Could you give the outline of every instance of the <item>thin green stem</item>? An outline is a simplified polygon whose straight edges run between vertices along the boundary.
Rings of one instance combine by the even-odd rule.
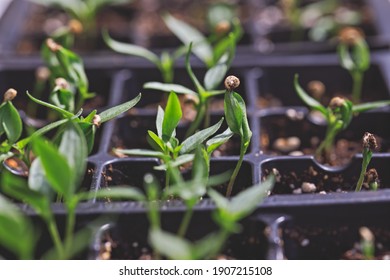
[[[75,209],[69,207],[68,209],[67,222],[66,227],[65,242],[65,246],[66,256],[69,256],[70,252],[70,247],[73,241],[73,237],[75,224]]]
[[[369,152],[370,154],[370,150],[366,148],[364,148],[363,153],[363,157],[362,166],[360,174],[357,185],[355,191],[357,192],[361,191],[362,186],[363,184],[366,171],[371,158]]]
[[[210,115],[208,102],[206,100],[205,105],[205,111],[204,124],[204,128],[208,128],[210,125]]]
[[[241,146],[240,153],[240,157],[234,170],[230,180],[227,188],[226,197],[230,197],[232,192],[233,186],[242,164],[244,156],[246,152],[247,146],[246,148],[243,144],[243,139],[241,139]]]
[[[51,217],[46,221],[48,226],[49,232],[51,236],[58,255],[59,259],[65,259],[65,252],[58,230],[56,223],[53,217]]]
[[[325,138],[321,143],[319,147],[316,150],[315,154],[316,156],[320,156],[324,153],[323,152],[325,153],[325,157],[326,159],[328,158],[336,136],[339,131],[339,129],[337,125],[337,121],[334,121],[336,122],[330,124],[327,129],[326,133]]]
[[[192,135],[196,132],[205,116],[206,112],[206,104],[202,101],[198,101],[200,102],[197,107],[197,114],[194,121],[191,124],[189,128],[186,133],[185,138],[187,138]]]
[[[351,74],[353,81],[352,98],[351,98],[354,104],[359,103],[360,103],[361,98],[361,94],[363,81],[363,72],[362,72],[358,70],[354,70],[356,71],[352,71]]]
[[[185,213],[182,221],[178,231],[178,236],[183,237],[185,236],[187,230],[191,220],[193,213],[193,209],[192,207],[188,207]]]

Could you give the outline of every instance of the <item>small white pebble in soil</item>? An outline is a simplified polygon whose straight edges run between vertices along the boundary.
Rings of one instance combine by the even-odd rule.
[[[323,194],[323,195],[327,193],[325,191],[321,191],[320,193],[319,191],[319,194]]]
[[[303,239],[301,242],[301,246],[304,247],[308,246],[310,243],[309,239]]]
[[[316,111],[311,111],[308,117],[311,122],[318,125],[324,125],[326,124],[326,120],[324,116],[320,112]]]
[[[342,191],[343,190],[339,188],[337,189],[336,190],[337,193],[341,193]]]
[[[317,188],[316,188],[315,184],[307,182],[303,182],[301,187],[303,192],[306,193],[313,193],[315,192]]]
[[[138,243],[136,242],[135,242],[131,245],[135,248],[138,247]]]
[[[292,137],[284,138],[280,138],[276,139],[273,145],[274,149],[285,153],[290,152],[295,150],[300,147],[301,142],[299,138],[294,136]]]
[[[290,184],[289,187],[294,190],[295,189],[295,185],[294,184]]]
[[[294,120],[302,120],[304,117],[304,113],[300,111],[296,111],[295,109],[289,109],[286,111],[286,115],[289,119]]]
[[[293,190],[293,194],[302,194],[302,189],[300,188]]]

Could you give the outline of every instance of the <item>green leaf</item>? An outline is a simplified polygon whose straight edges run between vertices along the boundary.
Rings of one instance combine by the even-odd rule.
[[[36,191],[31,190],[27,185],[25,180],[15,176],[8,172],[4,172],[2,178],[2,190],[8,195],[16,199],[24,202],[31,206],[41,217],[47,218],[51,213],[50,206],[50,201],[48,197]],[[30,173],[32,172],[30,168]]]
[[[194,244],[192,246],[193,259],[200,260],[204,260],[212,258],[216,256],[221,250],[226,240],[226,235],[225,235],[221,232],[214,232],[216,233],[211,233]]]
[[[149,144],[151,145],[153,149],[157,151],[162,152],[165,150],[165,144],[162,140],[162,139],[157,136],[153,131],[148,130],[148,134],[149,138],[147,139]],[[149,140],[150,139],[152,140]]]
[[[194,155],[192,154],[185,154],[178,156],[175,160],[171,160],[170,159],[169,164],[162,164],[153,168],[156,170],[167,170],[169,165],[169,167],[177,167],[190,162],[193,161],[194,157]]]
[[[366,41],[362,39],[357,42],[353,49],[353,57],[355,58],[357,70],[361,71],[362,72],[367,71],[370,66],[370,51]]]
[[[81,193],[77,195],[79,201],[85,200],[106,198],[115,199],[126,200],[145,201],[146,199],[145,195],[138,189],[133,187],[127,186],[115,186],[109,189],[108,188],[100,189],[99,190],[95,192],[91,192]]]
[[[239,194],[232,198],[229,204],[229,212],[234,215],[236,215],[239,220],[255,210],[258,205],[268,196],[268,192],[273,188],[275,182],[275,178],[271,175],[272,176],[268,176],[267,180],[251,187],[239,193]]]
[[[66,158],[67,163],[71,170],[72,176],[72,182],[69,188],[69,194],[72,195],[75,193],[76,189],[81,183],[84,177],[86,169],[87,164],[86,160],[88,155],[87,145],[85,137],[82,131],[78,125],[73,123],[74,122],[69,121],[65,128],[64,132],[63,132],[60,145],[58,149],[61,154]]]
[[[154,64],[159,68],[161,67],[161,63],[159,57],[145,48],[132,44],[123,43],[115,40],[110,37],[108,33],[107,29],[103,29],[102,32],[102,36],[107,45],[116,52],[129,55],[136,56],[144,58],[148,60]]]
[[[151,245],[156,251],[170,259],[175,260],[188,260],[192,259],[191,244],[187,241],[170,233],[163,231],[159,229],[151,229],[149,236],[149,241]]]
[[[195,182],[201,182],[205,184],[207,183],[209,176],[209,171],[210,159],[208,154],[203,145],[197,147],[193,163],[192,173],[192,177]]]
[[[355,64],[349,52],[349,47],[345,44],[342,43],[338,45],[337,49],[337,53],[338,53],[341,66],[349,71],[351,71],[355,68]]]
[[[354,105],[353,104],[352,111],[355,113],[359,113],[378,108],[390,105],[390,100],[383,100],[381,101],[371,102]]]
[[[296,91],[298,95],[305,104],[313,110],[316,110],[320,112],[326,117],[327,115],[327,109],[323,106],[317,101],[306,93],[300,85],[298,80],[299,78],[298,74],[295,74],[294,79],[294,83],[295,91]]]
[[[194,47],[192,51],[198,58],[202,60],[205,64],[209,65],[212,63],[213,55],[212,48],[205,37],[197,30],[183,21],[177,19],[169,14],[166,14],[163,18],[167,26],[175,35],[177,37],[182,41],[184,45],[188,45],[192,42],[194,43]]]
[[[272,189],[275,181],[274,175],[270,175],[267,180],[261,183],[248,188],[240,193],[234,197],[230,201],[215,191],[210,189],[209,191],[209,195],[213,200],[215,202],[219,212],[222,213],[220,217],[230,221],[236,222],[240,220],[255,210],[258,205],[262,202],[264,198],[268,196],[268,192]]]
[[[209,69],[206,73],[204,79],[204,85],[207,91],[208,90],[212,90],[219,86],[225,77],[228,70],[228,66],[225,64],[216,64],[216,65]]]
[[[228,127],[223,133],[217,135],[210,139],[206,142],[207,152],[210,154],[223,144],[227,142],[234,134]]]
[[[55,198],[55,194],[49,182],[47,181],[43,166],[39,157],[32,162],[29,172],[28,180],[28,184],[30,189],[43,195],[49,200],[51,201]]]
[[[173,91],[177,94],[188,94],[197,96],[197,93],[190,89],[178,84],[172,84],[156,82],[148,82],[143,85],[144,90],[145,89],[150,89],[159,90],[165,92],[169,92]]]
[[[165,113],[161,106],[158,106],[158,108],[156,120],[156,124],[157,134],[160,139],[162,139],[163,124],[164,116]]]
[[[216,133],[222,124],[223,120],[223,117],[219,122],[212,126],[208,128],[201,130],[189,137],[184,141],[183,141],[181,145],[180,154],[185,154],[190,152],[194,150],[202,143],[206,140],[212,135]]]
[[[97,126],[92,124],[91,122],[86,122],[85,120],[81,122],[78,122],[78,124],[83,134],[86,141],[87,147],[87,155],[91,153],[93,149],[95,142],[95,136],[96,134]]]
[[[232,132],[241,136],[243,133],[242,128],[242,124],[244,116],[244,112],[243,112],[238,100],[237,96],[239,96],[239,94],[232,92],[226,91],[224,98],[224,108],[226,120],[229,127]]]
[[[139,156],[154,157],[163,159],[167,156],[161,152],[154,151],[150,150],[142,149],[114,149],[114,152],[117,153],[134,156]]]
[[[16,254],[20,259],[31,259],[33,256],[33,250],[35,246],[36,238],[34,230],[32,225],[30,221],[23,215],[21,211],[4,197],[0,194],[0,243],[9,250]]]
[[[8,139],[11,144],[16,142],[20,137],[22,133],[23,125],[22,127],[22,122],[19,114],[17,110],[10,101],[7,101],[0,109],[2,112],[1,124],[6,134]]]
[[[35,137],[32,142],[33,144],[33,149],[35,153],[40,159],[46,175],[47,180],[51,185],[54,190],[59,194],[64,196],[68,200],[70,199],[73,181],[73,177],[72,170],[68,164],[66,158],[58,151],[54,145],[40,138]]]
[[[99,115],[101,119],[101,123],[103,123],[114,118],[123,113],[127,111],[136,105],[139,101],[141,97],[141,92],[138,96],[131,100],[120,105],[115,106],[100,113],[99,114]]]
[[[30,99],[38,104],[39,104],[46,107],[54,110],[62,115],[63,117],[67,118],[71,118],[75,115],[74,114],[59,107],[46,102],[40,100],[35,98],[32,95],[31,96],[27,90],[26,93]]]
[[[40,129],[36,130],[31,136],[23,139],[17,142],[16,145],[19,149],[22,149],[36,136],[42,135],[64,124],[70,120],[67,119],[63,119],[49,124]]]
[[[97,114],[97,110],[94,110],[90,112],[87,117],[84,118],[83,121],[88,123],[92,123],[93,120],[95,115]]]
[[[175,92],[172,91],[169,95],[167,103],[165,110],[162,128],[162,138],[164,142],[168,142],[172,136],[173,133],[175,129],[179,123],[182,116],[182,113],[180,101]]]

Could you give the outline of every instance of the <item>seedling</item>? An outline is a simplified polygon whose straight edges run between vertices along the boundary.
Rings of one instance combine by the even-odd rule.
[[[374,259],[375,255],[375,239],[374,235],[369,228],[365,227],[360,227],[359,231],[361,238],[360,245],[362,254],[366,260],[370,260]]]
[[[82,59],[75,53],[55,42],[53,39],[49,38],[42,46],[41,55],[51,73],[50,80],[53,90],[51,97],[55,104],[72,111],[73,112],[77,112],[84,104],[85,100],[92,98],[96,95],[89,92],[89,82],[84,69],[84,65]]]
[[[378,186],[377,187],[378,183],[377,181],[378,175],[372,169],[367,175],[366,171],[369,164],[371,160],[373,152],[378,148],[377,142],[375,137],[373,134],[366,132],[363,137],[363,157],[362,166],[360,174],[356,188],[356,191],[360,191],[362,187],[365,177],[367,177],[369,186],[374,190],[376,190]]]
[[[44,258],[70,258],[76,254],[88,244],[89,238],[84,230],[74,236],[75,218],[75,210],[80,201],[96,196],[92,193],[78,193],[78,189],[85,174],[88,154],[92,149],[96,127],[133,107],[139,101],[140,97],[102,112],[98,116],[95,110],[85,118],[81,117],[80,113],[76,115],[59,107],[36,99],[27,93],[33,101],[56,111],[62,115],[63,119],[48,125],[36,131],[30,136],[14,143],[20,135],[16,138],[17,133],[13,131],[8,138],[14,140],[12,147],[21,155],[29,156],[24,152],[27,145],[31,145],[36,158],[32,161],[28,174],[28,182],[9,173],[4,173],[2,179],[2,190],[8,195],[31,206],[45,222],[54,244],[55,248],[45,254]],[[57,196],[57,201],[63,201],[67,211],[67,218],[66,227],[63,240],[59,231],[50,204]],[[0,241],[9,240],[13,234],[18,234],[21,228],[29,228],[30,221],[14,212],[9,213],[15,216],[15,227],[10,230],[10,234],[0,230]],[[97,198],[110,196],[114,198],[118,196],[131,199],[139,198],[139,193],[126,188],[117,187],[115,191],[107,194],[106,190],[97,193]],[[32,251],[37,237],[33,234],[23,243],[25,249],[21,250],[18,245],[11,249],[21,258],[32,258]],[[40,136],[55,128],[59,128],[54,143],[45,140]],[[6,100],[1,110],[9,110],[13,103],[8,103],[16,93],[10,89],[6,95]],[[0,219],[0,223],[8,220],[5,214],[4,219]]]
[[[174,79],[174,67],[175,61],[185,53],[185,48],[180,47],[171,53],[167,51],[163,51],[160,56],[143,47],[132,44],[124,43],[115,40],[110,37],[108,31],[104,29],[102,33],[103,38],[107,45],[113,50],[119,53],[143,58],[149,61],[154,64],[161,73],[163,82],[166,83],[172,83]]]
[[[253,186],[243,191],[230,200],[224,197],[215,191],[209,188],[207,193],[215,203],[217,208],[213,215],[214,220],[219,225],[219,230],[209,234],[196,242],[192,242],[184,238],[180,232],[176,235],[165,231],[161,229],[159,213],[155,203],[156,196],[149,197],[149,219],[151,223],[151,229],[149,233],[149,242],[153,249],[159,254],[171,259],[176,259],[180,260],[185,259],[208,259],[216,257],[223,247],[230,235],[234,233],[238,233],[241,229],[239,221],[252,213],[266,196],[273,186],[274,182],[274,177],[270,176],[267,180],[258,185]],[[157,183],[150,174],[146,178],[148,193],[158,194]],[[195,190],[199,184],[204,187],[200,181],[193,185],[191,184],[190,190]],[[187,224],[188,215],[186,213],[182,221]],[[181,188],[184,194],[187,188],[177,185],[177,188]],[[200,193],[204,193],[205,188],[202,188]],[[199,197],[195,191],[195,197]]]
[[[227,190],[226,196],[230,197],[233,187],[236,178],[238,174],[242,164],[244,156],[249,146],[252,135],[247,118],[246,107],[245,103],[243,99],[238,93],[234,91],[239,85],[240,81],[237,77],[233,76],[228,76],[225,80],[225,86],[226,90],[224,98],[224,105],[225,117],[230,130],[235,134],[239,135],[241,140],[240,151],[240,156],[232,175],[228,185]]]
[[[81,27],[85,33],[89,37],[96,32],[96,17],[98,12],[104,7],[108,5],[118,5],[131,2],[131,0],[82,0],[70,0],[66,1],[58,0],[29,0],[35,3],[49,7],[57,7],[65,11],[70,18],[76,20],[81,23]],[[57,31],[60,35],[71,34],[72,30],[72,24],[69,24],[69,27],[64,27],[60,30]]]
[[[193,72],[190,63],[190,55],[192,47],[191,43],[186,56],[186,70],[194,85],[196,90],[194,91],[188,88],[178,84],[167,84],[156,82],[149,82],[144,85],[144,89],[153,89],[167,92],[174,91],[179,94],[186,94],[192,96],[196,101],[196,111],[197,113],[195,119],[191,124],[186,134],[188,136],[192,135],[200,126],[203,119],[204,121],[204,127],[209,127],[209,114],[208,112],[209,102],[211,98],[224,93],[224,90],[216,90],[216,89],[222,81],[232,62],[235,53],[234,44],[229,53],[222,57],[219,63],[207,71],[204,77],[204,85],[201,84]]]
[[[218,64],[221,58],[231,49],[232,42],[235,47],[238,42],[241,38],[243,33],[241,25],[238,19],[234,17],[231,17],[231,14],[226,14],[222,17],[218,18],[219,23],[211,23],[214,27],[211,31],[211,35],[207,38],[199,31],[193,27],[167,13],[163,17],[164,20],[167,26],[184,45],[189,46],[192,42],[193,46],[192,51],[201,61],[205,63],[208,68],[211,68]],[[222,7],[215,7],[221,11]],[[231,30],[230,33],[226,30]]]
[[[158,169],[166,170],[170,167],[176,167],[192,161],[195,158],[193,153],[196,149],[196,148],[218,131],[223,122],[223,118],[217,123],[210,127],[202,130],[185,139],[181,144],[176,137],[176,129],[182,117],[182,113],[179,100],[175,92],[172,91],[169,95],[165,111],[159,106],[156,121],[157,134],[152,131],[148,130],[148,141],[153,150],[133,149],[128,150],[116,149],[113,152],[135,156],[140,156],[155,157],[161,159],[164,165],[158,167]],[[230,138],[229,131],[225,131],[225,133],[209,140],[205,155],[210,156],[213,151]],[[170,172],[166,172],[166,187],[169,187]]]
[[[340,97],[334,97],[329,103],[328,107],[323,106],[316,100],[307,94],[299,84],[298,80],[298,76],[296,73],[294,80],[294,86],[298,95],[305,104],[312,110],[320,112],[323,116],[327,124],[327,128],[324,140],[321,143],[315,152],[316,156],[320,156],[324,155],[327,159],[335,140],[335,138],[339,132],[346,129],[349,125],[354,115],[359,113],[389,105],[390,104],[390,100],[386,100],[366,103],[363,104],[353,105],[351,101]]]
[[[365,39],[361,31],[355,28],[348,27],[343,29],[342,29],[339,35],[339,44],[337,50],[339,57],[340,62],[342,67],[348,70],[352,78],[353,82],[352,96],[351,100],[355,103],[360,103],[361,99],[361,95],[364,72],[367,71],[370,66],[370,53],[369,48]]]

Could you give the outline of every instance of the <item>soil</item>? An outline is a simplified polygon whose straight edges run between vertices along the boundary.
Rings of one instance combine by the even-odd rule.
[[[96,257],[103,260],[114,259],[119,259],[124,260],[131,259],[148,260],[159,259],[160,256],[156,255],[146,241],[147,234],[137,233],[130,233],[122,236],[118,236],[118,232],[114,229],[104,232],[104,233],[101,239],[101,245]],[[266,255],[268,244],[264,231],[265,230],[264,225],[254,225],[250,223],[245,224],[245,228],[242,233],[231,235],[222,250],[214,259],[219,260],[248,259],[264,259]]]
[[[360,249],[358,229],[356,226],[347,226],[334,227],[326,226],[310,226],[287,228],[283,231],[283,238],[285,242],[285,250],[287,259],[349,259],[353,260],[364,259]],[[390,259],[389,251],[390,233],[387,229],[379,227],[369,227],[375,237],[375,259]]]
[[[260,147],[260,151],[265,154],[274,156],[277,155],[290,155],[294,156],[309,155],[314,155],[317,148],[320,144],[321,139],[324,139],[326,127],[323,125],[315,125],[312,120],[316,122],[316,115],[309,115],[305,117],[304,113],[289,108],[284,115],[271,116],[261,119]],[[363,136],[364,132],[360,130],[368,129],[368,122],[360,122],[356,120],[351,123],[350,127],[340,133],[330,153],[326,158],[322,154],[316,157],[317,161],[323,164],[331,166],[346,166],[355,155],[362,152],[362,142],[359,138]],[[379,147],[376,152],[388,152],[390,147],[388,145],[387,140],[375,134]]]

